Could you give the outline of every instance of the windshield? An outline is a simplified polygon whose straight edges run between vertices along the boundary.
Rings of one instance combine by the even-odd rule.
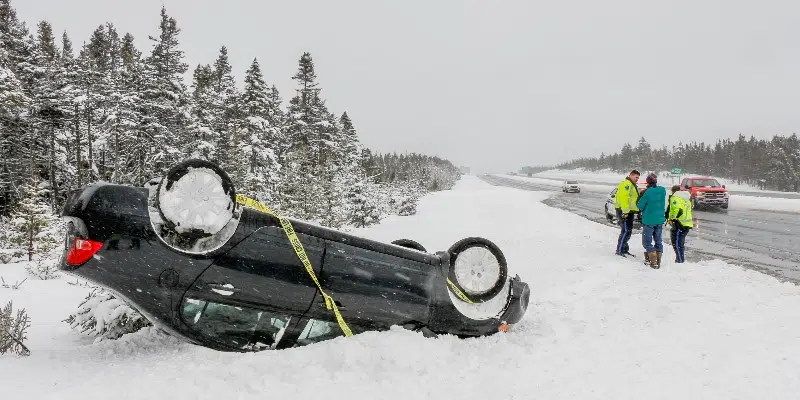
[[[575,181],[567,181],[567,184],[576,184],[579,182]]]
[[[691,187],[721,187],[720,183],[715,179],[696,179],[691,181]]]

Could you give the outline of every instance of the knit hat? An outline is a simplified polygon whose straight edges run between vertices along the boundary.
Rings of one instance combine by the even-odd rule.
[[[653,173],[651,173],[647,176],[646,181],[649,185],[655,185],[657,182],[657,175]]]

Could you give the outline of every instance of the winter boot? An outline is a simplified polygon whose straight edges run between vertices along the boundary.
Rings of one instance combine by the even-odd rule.
[[[647,252],[646,254],[646,258],[649,263],[650,267],[655,269],[656,268],[657,258],[657,253],[655,252]]]
[[[656,269],[660,268],[662,259],[662,252],[657,252],[657,256]]]

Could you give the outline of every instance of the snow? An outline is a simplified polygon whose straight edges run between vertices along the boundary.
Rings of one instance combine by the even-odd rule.
[[[230,220],[232,215],[231,200],[223,188],[221,178],[212,170],[205,168],[189,168],[188,172],[178,180],[167,190],[164,182],[159,193],[160,210],[168,220],[181,224],[176,227],[176,231],[180,232],[198,229],[212,234],[220,231]]]
[[[759,197],[736,195],[730,195],[730,209],[734,210],[745,209],[754,210],[773,211],[800,214],[800,199],[791,199],[777,198]]]
[[[717,260],[674,265],[670,249],[660,270],[649,269],[637,262],[612,255],[617,230],[539,203],[550,194],[491,186],[466,175],[452,189],[421,198],[416,216],[386,218],[378,226],[354,230],[358,234],[386,242],[404,237],[416,240],[432,251],[444,249],[465,236],[483,236],[495,242],[505,254],[511,275],[518,274],[531,286],[531,301],[525,318],[508,333],[473,339],[458,339],[449,335],[433,339],[398,328],[389,332],[361,334],[294,349],[243,354],[219,352],[181,342],[150,328],[112,340],[95,343],[71,330],[62,320],[86,297],[87,287],[66,284],[72,279],[29,280],[18,290],[0,288],[0,304],[13,298],[15,307],[26,307],[33,323],[28,336],[31,357],[0,356],[0,384],[4,398],[66,399],[217,398],[257,399],[286,397],[340,399],[608,399],[612,398],[795,399],[800,388],[800,287]],[[24,264],[0,265],[0,273],[7,282],[25,278]],[[637,250],[640,236],[631,238],[632,249]]]

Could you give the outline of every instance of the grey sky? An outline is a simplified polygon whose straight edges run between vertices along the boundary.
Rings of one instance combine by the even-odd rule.
[[[226,44],[239,82],[254,56],[259,58],[268,81],[276,83],[286,101],[293,93],[292,76],[303,51],[312,52],[323,93],[332,112],[349,112],[364,144],[375,150],[436,154],[483,172],[507,172],[526,164],[550,164],[576,157],[617,151],[626,140],[634,143],[643,135],[654,145],[736,136],[740,132],[765,137],[797,131],[800,124],[800,23],[800,3],[795,1],[689,0],[651,1],[634,0],[490,1],[441,0],[365,1],[55,0],[12,0],[12,4],[32,29],[41,18],[50,21],[57,32],[66,29],[78,47],[101,22],[112,21],[120,32],[132,32],[144,53],[150,50],[146,37],[157,33],[159,9],[163,3],[182,29],[181,44],[190,65],[213,62],[220,46]]]

